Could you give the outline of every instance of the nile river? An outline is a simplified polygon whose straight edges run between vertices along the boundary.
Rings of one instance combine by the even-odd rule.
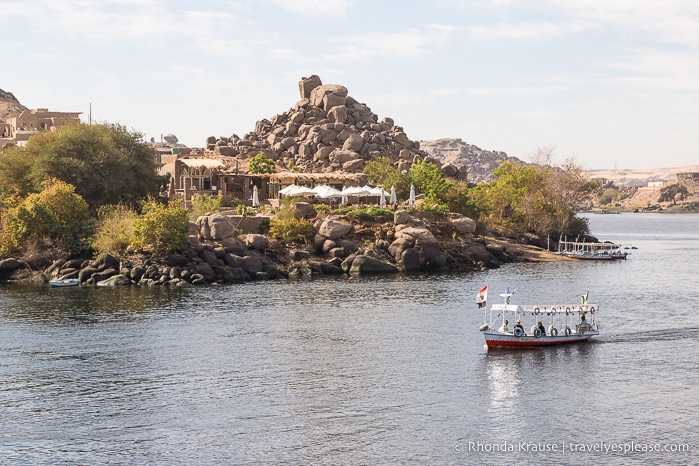
[[[459,275],[358,278],[351,284],[344,278],[267,282],[233,286],[177,289],[141,288],[102,289],[0,286],[0,464],[494,464],[695,464],[699,440],[699,274],[699,215],[622,214],[590,216],[592,232],[601,239],[629,243],[636,247],[627,261],[512,264],[487,272]],[[476,309],[475,294],[487,282],[491,301],[509,286],[517,290],[512,303],[579,302],[579,295],[589,290],[590,303],[598,304],[602,336],[595,341],[548,349],[486,351],[480,328],[484,314]]]

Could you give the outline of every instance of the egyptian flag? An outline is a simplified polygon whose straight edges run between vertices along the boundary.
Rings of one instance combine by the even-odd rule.
[[[479,309],[485,308],[487,304],[487,299],[488,285],[486,284],[479,292],[477,296],[476,302],[478,306]]]

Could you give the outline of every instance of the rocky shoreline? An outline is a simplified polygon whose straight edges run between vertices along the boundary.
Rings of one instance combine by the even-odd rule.
[[[141,250],[121,257],[105,254],[97,258],[59,258],[41,271],[29,262],[11,258],[0,261],[0,280],[15,283],[47,284],[50,280],[76,278],[85,286],[178,286],[220,284],[240,284],[248,282],[325,275],[347,275],[351,276],[380,274],[464,272],[496,268],[507,262],[562,260],[559,256],[537,247],[495,238],[475,235],[476,225],[472,219],[456,214],[436,214],[399,210],[394,213],[393,219],[385,218],[370,221],[320,212],[314,221],[315,239],[312,244],[283,244],[260,233],[236,234],[236,226],[231,216],[216,214],[199,217],[196,222],[191,222],[187,254],[172,254],[158,259]]]

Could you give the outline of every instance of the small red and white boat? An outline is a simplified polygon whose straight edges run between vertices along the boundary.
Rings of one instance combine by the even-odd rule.
[[[595,319],[599,306],[587,303],[587,293],[581,296],[582,304],[576,305],[567,304],[553,305],[520,305],[510,304],[510,300],[514,292],[509,290],[500,296],[506,301],[502,304],[493,304],[490,309],[490,318],[481,298],[484,294],[482,289],[478,299],[479,306],[484,308],[484,324],[480,329],[484,335],[487,348],[506,347],[536,347],[560,345],[583,341],[599,335],[599,327]],[[498,330],[493,327],[499,325]]]

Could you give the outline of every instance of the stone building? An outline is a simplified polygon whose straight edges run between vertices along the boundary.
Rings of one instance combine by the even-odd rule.
[[[5,123],[0,125],[0,135],[4,141],[2,143],[13,143],[21,146],[26,144],[30,136],[35,133],[42,130],[47,130],[51,131],[60,126],[71,123],[80,123],[79,112],[51,112],[47,109],[43,108],[38,109],[24,110],[18,115],[7,118]]]

